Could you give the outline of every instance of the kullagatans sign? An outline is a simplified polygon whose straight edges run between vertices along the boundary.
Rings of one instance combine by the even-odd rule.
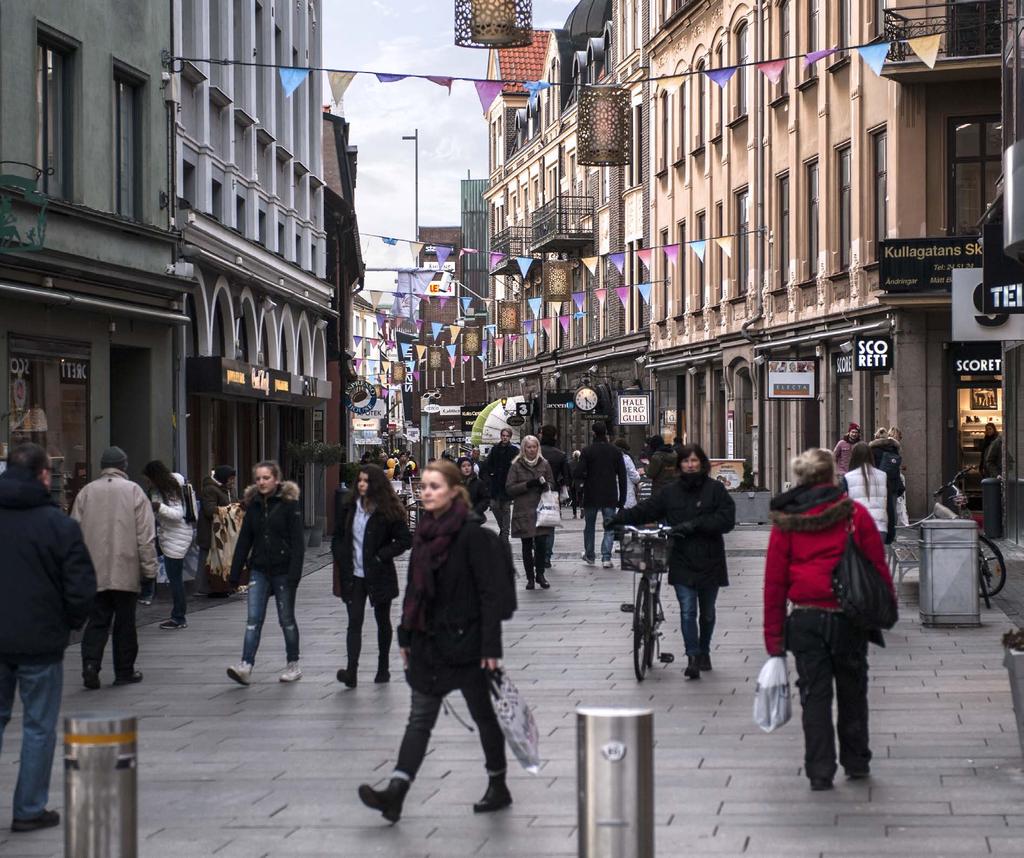
[[[953,269],[980,267],[983,259],[982,243],[977,237],[937,237],[929,238],[883,240],[880,244],[880,274],[879,285],[882,290],[891,293],[905,293],[925,291],[951,291]]]

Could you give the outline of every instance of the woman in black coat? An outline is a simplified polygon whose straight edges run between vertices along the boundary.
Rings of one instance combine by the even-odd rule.
[[[710,645],[715,623],[715,605],[719,588],[729,584],[723,535],[735,527],[735,503],[723,485],[709,477],[710,461],[699,445],[683,445],[680,454],[680,473],[678,479],[652,498],[618,514],[607,527],[626,524],[636,525],[654,521],[663,522],[674,529],[669,562],[669,582],[675,588],[682,616],[682,630],[688,662],[684,674],[689,679],[700,679],[700,670],[711,671]]]
[[[349,622],[347,632],[347,668],[337,670],[337,680],[350,688],[356,687],[366,601],[370,602],[377,625],[378,649],[378,667],[374,682],[383,683],[390,681],[389,656],[393,634],[390,613],[392,601],[398,597],[398,580],[394,559],[411,547],[412,541],[406,522],[406,514],[383,470],[374,465],[365,465],[359,470],[355,490],[344,497],[337,511],[332,550],[337,569],[336,593],[346,604]]]
[[[416,528],[398,638],[412,693],[411,710],[394,771],[386,788],[377,790],[367,783],[359,786],[358,794],[363,803],[394,823],[400,818],[404,798],[426,754],[430,736],[446,694],[460,689],[479,734],[490,782],[484,797],[474,805],[474,813],[497,811],[513,803],[505,782],[506,763],[505,742],[490,700],[486,670],[498,670],[502,654],[501,619],[503,612],[501,583],[496,577],[490,542],[471,506],[458,469],[450,461],[432,461],[423,471],[421,498],[424,510]]]

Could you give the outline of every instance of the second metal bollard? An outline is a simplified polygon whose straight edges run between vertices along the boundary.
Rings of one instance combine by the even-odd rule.
[[[578,855],[582,858],[653,858],[655,854],[654,813],[653,712],[648,709],[587,708],[577,708],[578,842]]]
[[[136,753],[137,725],[135,717],[83,715],[65,718],[64,768],[65,772],[65,858],[138,858],[137,820],[137,780]]]

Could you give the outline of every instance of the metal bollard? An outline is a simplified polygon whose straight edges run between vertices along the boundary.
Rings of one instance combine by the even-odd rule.
[[[578,840],[578,858],[655,858],[654,806],[653,712],[646,708],[577,708]]]
[[[65,858],[138,858],[137,817],[137,723],[135,717],[121,716],[83,715],[65,718]]]

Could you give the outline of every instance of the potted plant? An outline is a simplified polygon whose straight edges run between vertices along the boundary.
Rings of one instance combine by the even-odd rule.
[[[309,537],[309,547],[317,547],[321,545],[326,520],[325,507],[324,470],[345,460],[345,449],[341,446],[318,441],[291,443],[288,447],[289,456],[295,469],[303,468],[308,465],[314,465],[314,513],[317,519]]]
[[[769,520],[769,512],[771,493],[762,486],[755,485],[753,471],[749,458],[744,464],[743,479],[739,488],[732,493],[736,507],[736,523],[741,524],[766,524]]]
[[[1001,638],[1004,649],[1004,664],[1008,671],[1009,680],[1015,717],[1022,754],[1024,754],[1024,630],[1019,630],[1008,632]]]

